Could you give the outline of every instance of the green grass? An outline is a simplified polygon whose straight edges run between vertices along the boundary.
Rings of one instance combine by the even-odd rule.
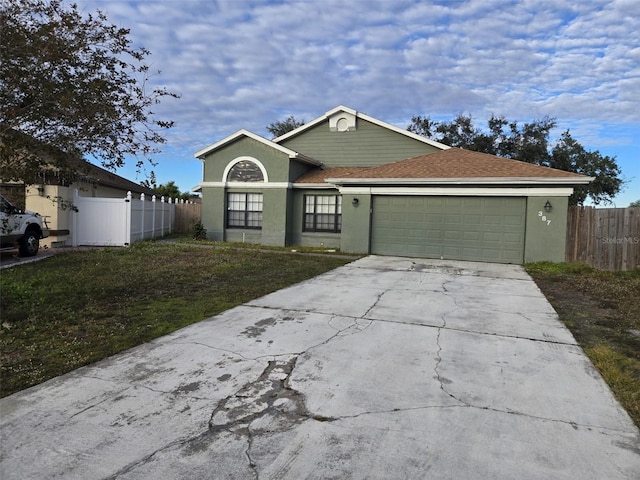
[[[351,259],[325,255],[299,255],[241,249],[218,246],[206,248],[158,242],[143,242],[128,248],[103,249],[60,253],[42,261],[3,270],[0,276],[2,323],[0,330],[1,395],[5,396],[204,319],[250,300],[345,264]]]
[[[330,248],[322,246],[303,246],[281,247],[247,243],[239,242],[224,242],[209,240],[197,240],[182,236],[174,240],[178,243],[189,245],[211,246],[221,248],[234,248],[251,249],[263,251],[296,252],[301,253],[336,254],[340,254],[340,250],[336,248]]]
[[[625,272],[604,272],[579,264],[557,264],[545,262],[525,265],[527,270],[558,313],[561,320],[567,326],[592,362],[636,424],[640,427],[640,270]]]

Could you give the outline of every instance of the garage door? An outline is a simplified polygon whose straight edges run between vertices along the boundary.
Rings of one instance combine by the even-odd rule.
[[[375,196],[373,202],[371,251],[375,254],[437,258],[504,263],[523,263],[526,199],[521,197],[467,197],[435,196]]]

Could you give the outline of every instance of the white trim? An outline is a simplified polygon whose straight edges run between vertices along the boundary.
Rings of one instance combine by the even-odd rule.
[[[341,132],[352,131],[356,130],[356,114],[349,112],[342,111],[334,115],[329,116],[328,120],[329,122],[329,130],[332,132]],[[340,122],[344,120],[344,124]]]
[[[231,169],[238,163],[242,161],[249,161],[254,163],[258,166],[262,173],[263,177],[263,182],[241,182],[244,183],[269,183],[268,174],[266,169],[262,163],[257,159],[253,157],[249,156],[241,156],[237,157],[228,163],[223,173],[222,180],[223,182],[227,182],[228,175]]]
[[[226,188],[249,189],[255,190],[266,189],[288,189],[292,188],[292,184],[288,182],[271,182],[267,183],[261,182],[203,182],[205,181],[199,183],[196,188],[200,188],[200,189],[209,187]]]
[[[525,187],[521,188],[511,187],[490,188],[484,187],[426,187],[422,188],[416,187],[379,187],[343,186],[339,188],[340,194],[379,195],[420,196],[494,196],[525,197],[570,196],[573,192],[573,188],[569,187],[562,187],[539,188]]]
[[[333,189],[333,190],[337,189],[337,186],[327,183],[294,183],[293,185],[292,183],[292,188],[297,189]]]
[[[450,146],[434,141],[404,129],[395,126],[362,113],[360,113],[353,109],[340,105],[327,112],[323,115],[285,134],[273,139],[273,143],[279,143],[321,123],[329,120],[329,118],[341,112],[347,113],[356,117],[392,131],[437,148],[441,150],[446,150],[451,148]]]
[[[449,185],[483,185],[487,184],[494,185],[554,185],[552,184],[564,185],[587,184],[595,179],[592,177],[489,177],[467,178],[327,178],[326,182],[339,185],[357,185],[370,184],[377,185],[381,184],[388,185],[440,185],[444,184]]]
[[[322,163],[304,155],[287,148],[265,138],[251,132],[245,129],[241,129],[217,142],[210,145],[200,150],[193,155],[195,157],[203,161],[203,157],[221,147],[238,139],[243,136],[250,138],[267,146],[277,150],[289,156],[289,158],[295,159],[313,165],[322,165]]]

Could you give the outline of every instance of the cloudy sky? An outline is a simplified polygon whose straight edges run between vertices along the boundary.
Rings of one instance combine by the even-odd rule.
[[[83,12],[103,10],[111,22],[130,29],[134,44],[150,49],[149,65],[160,72],[152,81],[182,95],[179,100],[167,99],[157,110],[159,116],[176,121],[155,169],[159,184],[172,180],[185,192],[201,182],[202,165],[192,154],[243,127],[269,139],[266,126],[291,114],[308,122],[341,104],[405,129],[413,115],[427,115],[436,120],[451,120],[458,112],[471,113],[480,127],[492,113],[523,123],[548,115],[558,119],[554,137],[567,129],[588,149],[616,157],[628,184],[614,202],[620,207],[640,198],[640,4],[639,0],[445,0],[331,0],[281,1],[217,0],[75,0]],[[118,173],[139,181],[132,163]]]

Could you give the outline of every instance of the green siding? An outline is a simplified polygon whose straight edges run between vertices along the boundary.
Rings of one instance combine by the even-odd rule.
[[[283,141],[281,145],[323,162],[327,167],[346,166],[376,166],[440,150],[427,144],[361,119],[357,119],[356,131],[333,132],[329,131],[329,121],[323,122],[299,135]]]
[[[374,196],[373,209],[371,251],[375,254],[409,256],[504,263],[522,263],[525,239],[525,221],[526,199],[521,197],[473,197],[441,196]]]
[[[527,221],[526,225],[527,231],[525,251],[525,262],[547,261],[565,262],[565,252],[567,228],[568,197],[529,197],[527,208]],[[545,212],[544,205],[548,200],[553,207],[551,212]]]

